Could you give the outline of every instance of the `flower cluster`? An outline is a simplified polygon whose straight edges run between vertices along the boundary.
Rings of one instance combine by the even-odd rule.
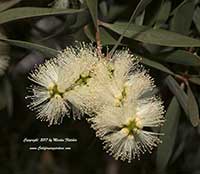
[[[146,151],[151,152],[153,148],[161,142],[158,137],[160,134],[152,131],[151,128],[161,126],[164,121],[163,114],[164,110],[160,99],[153,95],[149,95],[154,87],[154,82],[145,70],[138,64],[137,57],[132,55],[126,50],[122,50],[114,54],[111,60],[102,57],[98,57],[97,51],[90,45],[83,44],[79,49],[67,48],[55,58],[47,61],[36,69],[30,76],[31,80],[37,84],[32,87],[33,95],[29,96],[32,100],[30,107],[38,112],[38,118],[49,121],[50,125],[60,123],[64,115],[70,116],[69,111],[71,104],[78,108],[82,113],[86,113],[90,116],[88,120],[92,128],[96,131],[96,135],[104,142],[104,146],[111,155],[116,159],[127,160],[129,162],[136,157],[140,158],[140,154]]]
[[[50,125],[55,124],[59,124],[62,120],[65,114],[69,116],[69,107],[71,104],[83,111],[87,112],[88,105],[87,100],[89,101],[90,93],[88,85],[92,79],[93,69],[98,60],[98,58],[95,52],[91,46],[82,45],[78,51],[72,48],[67,48],[55,58],[47,61],[42,65],[38,66],[30,75],[29,79],[33,81],[36,85],[31,86],[31,90],[33,95],[26,97],[31,99],[32,101],[29,107],[34,110],[38,113],[38,118],[41,118],[41,120],[48,121]]]

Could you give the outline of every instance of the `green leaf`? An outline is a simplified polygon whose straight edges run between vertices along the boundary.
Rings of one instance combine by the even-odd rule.
[[[141,26],[133,24],[130,24],[130,25],[125,34],[125,37],[132,38],[132,39],[146,43],[160,45],[164,46],[179,47],[199,47],[200,45],[200,40],[189,37],[173,32],[162,29],[156,29],[146,26]],[[105,27],[110,29],[119,34],[122,34],[127,25],[127,23],[121,22],[117,22],[113,24],[112,24],[101,22],[101,25]]]
[[[188,106],[187,100],[188,102],[188,97],[184,91],[179,85],[175,79],[173,77],[169,75],[170,76],[167,76],[165,80],[168,86],[171,91],[177,98],[179,102],[186,114],[187,116],[188,114],[188,108],[187,104]]]
[[[200,78],[195,77],[191,77],[190,79],[189,77],[189,81],[190,81],[195,84],[198,85],[200,85]]]
[[[89,9],[91,15],[94,23],[97,28],[98,13],[98,8],[97,10],[98,6],[98,0],[86,0],[86,3]]]
[[[144,9],[145,11],[145,8],[149,5],[152,0],[141,0],[138,4],[134,12],[133,19],[134,21],[135,17],[137,17]]]
[[[103,16],[108,16],[108,10],[109,12],[108,7],[106,1],[101,1],[99,4],[99,8],[101,13],[102,13]]]
[[[174,15],[171,21],[171,25],[170,26],[171,30],[182,34],[186,34],[186,36],[189,32],[189,31],[192,21],[195,5],[195,0],[186,0],[182,2],[173,13]]]
[[[163,1],[165,0],[159,0],[155,1],[155,0],[151,2],[149,6],[145,9],[145,13],[144,24],[150,26],[152,26],[155,22],[161,8],[163,4]]]
[[[126,5],[123,5],[119,4],[121,5],[114,4],[110,7],[112,8],[109,8],[108,13],[109,14],[105,15],[109,21],[112,21],[119,17],[122,13],[124,13],[127,9]]]
[[[0,39],[2,41],[4,41],[12,45],[24,48],[31,50],[35,50],[40,52],[49,57],[50,56],[54,56],[59,53],[57,50],[50,48],[37,44],[29,42],[16,40],[1,38]]]
[[[178,148],[177,146],[175,150],[174,150],[172,158],[170,160],[170,164],[172,164],[179,158],[177,157],[181,157],[180,156],[184,150],[184,148],[186,144],[186,142],[184,141],[180,141],[182,142],[179,142]]]
[[[168,18],[170,14],[171,8],[171,1],[168,0],[164,2],[160,9],[159,13],[158,13],[155,26],[157,27],[161,24],[164,24]]]
[[[78,13],[83,11],[83,9],[61,9],[47,8],[29,7],[23,7],[19,8],[13,8],[5,11],[0,14],[0,24],[6,23],[8,22],[17,20],[22,19],[36,17],[46,16],[51,15],[60,15],[69,14]]]
[[[199,107],[195,98],[191,89],[189,85],[188,86],[187,90],[188,98],[188,114],[191,122],[194,127],[198,126],[200,122],[199,117]]]
[[[118,46],[121,42],[127,31],[130,26],[131,22],[133,22],[135,19],[145,8],[152,0],[141,0],[137,5],[130,18],[128,22],[124,28],[123,32],[119,34],[121,34],[121,35],[118,39],[116,43],[112,49],[109,53],[111,56],[112,58],[113,53],[114,53]]]
[[[0,56],[8,56],[9,54],[10,47],[9,47],[7,43],[0,41]],[[6,39],[5,32],[0,26],[0,38]]]
[[[92,25],[87,25],[85,26],[84,27],[84,31],[86,35],[90,40],[90,41],[95,42],[95,34],[94,27],[90,26]]]
[[[180,64],[188,66],[200,66],[200,57],[191,53],[187,51],[181,50],[177,50],[169,52],[165,53],[162,53],[158,55],[156,55],[156,59],[161,60],[159,61],[164,61],[173,63]]]
[[[100,36],[102,44],[103,45],[113,45],[118,41],[110,35],[103,27],[100,27]],[[124,44],[119,44],[122,45]]]
[[[7,0],[5,1],[1,1],[0,4],[0,12],[1,12],[15,5],[21,1],[22,0]]]
[[[195,98],[189,85],[188,86],[187,95],[184,91],[179,85],[173,77],[169,76],[166,78],[166,82],[168,86],[172,92],[177,98],[179,102],[186,114],[189,118],[193,126],[198,126],[199,122],[199,112],[198,105]]]
[[[84,26],[84,31],[86,35],[89,39],[90,41],[95,42],[95,38],[94,31],[95,33],[94,29],[95,28],[91,26],[91,25],[88,25]]]
[[[159,173],[165,170],[169,161],[169,160],[172,155],[173,150],[177,133],[178,126],[179,120],[181,114],[181,110],[179,106],[179,104],[175,96],[174,96],[169,105],[165,116],[166,117],[166,121],[161,129],[161,132],[165,135],[161,137],[162,143],[162,144],[158,146],[157,152],[157,156],[156,160],[157,168],[159,172]]]
[[[139,25],[143,25],[145,14],[145,9],[140,15],[136,17],[135,22],[135,24]]]
[[[174,75],[174,73],[163,65],[157,62],[144,58],[142,58],[141,62],[146,65],[154,68],[159,70],[168,74]]]
[[[183,0],[182,3],[181,3],[174,9],[173,10],[171,13],[171,15],[174,15],[179,9],[180,8],[186,3],[188,2],[185,0]]]
[[[194,13],[193,20],[196,27],[200,34],[200,7],[197,6],[197,7]]]

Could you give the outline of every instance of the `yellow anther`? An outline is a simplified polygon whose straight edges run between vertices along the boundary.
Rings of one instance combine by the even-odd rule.
[[[52,82],[48,85],[48,89],[49,91],[53,90],[53,89],[55,86],[56,85]]]
[[[134,139],[134,136],[131,134],[129,134],[128,137],[128,139]]]
[[[56,94],[55,93],[54,98],[58,99],[63,98],[58,94]]]
[[[54,83],[50,83],[48,87],[48,90],[50,97],[55,97],[55,95],[63,96],[61,95],[63,94],[65,90],[60,88],[55,84]]]
[[[137,127],[141,129],[143,128],[142,122],[140,118],[138,117],[136,117],[135,120],[136,127]]]
[[[114,104],[114,106],[119,107],[120,107],[121,103],[122,102],[118,99],[115,99]]]
[[[122,134],[123,132],[127,137],[129,134],[130,133],[128,128],[122,128],[121,130]]]

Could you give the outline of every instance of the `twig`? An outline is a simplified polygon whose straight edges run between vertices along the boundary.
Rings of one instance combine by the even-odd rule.
[[[177,74],[176,73],[175,78],[179,79],[185,84],[186,84],[187,87],[189,84],[187,79],[183,76]]]

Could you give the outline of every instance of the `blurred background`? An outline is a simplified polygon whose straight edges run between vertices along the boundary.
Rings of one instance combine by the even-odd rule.
[[[54,0],[0,0],[0,130],[0,174],[7,174],[118,174],[125,173],[146,174],[164,173],[200,174],[200,127],[199,114],[200,92],[200,4],[200,0]],[[129,163],[115,160],[103,150],[102,142],[96,138],[95,133],[85,119],[79,120],[74,120],[64,117],[63,124],[48,127],[48,123],[36,119],[36,114],[27,108],[29,101],[24,98],[28,95],[28,88],[31,84],[27,77],[36,64],[40,64],[56,55],[58,51],[70,46],[76,45],[76,41],[92,42],[96,46],[96,30],[100,35],[100,41],[105,53],[113,48],[120,36],[124,36],[117,48],[128,47],[132,53],[144,58],[140,61],[146,68],[155,80],[157,87],[153,92],[161,97],[164,102],[166,113],[166,124],[159,130],[166,135],[162,137],[163,143],[150,154],[146,153],[142,155],[140,160],[136,159]],[[48,138],[77,138],[77,143],[26,143],[23,139]],[[28,150],[31,145],[52,146],[69,146],[72,150],[60,151],[44,150],[34,151]],[[77,110],[75,108],[71,110],[71,114],[76,114]],[[4,60],[9,60],[9,65],[3,65]]]

